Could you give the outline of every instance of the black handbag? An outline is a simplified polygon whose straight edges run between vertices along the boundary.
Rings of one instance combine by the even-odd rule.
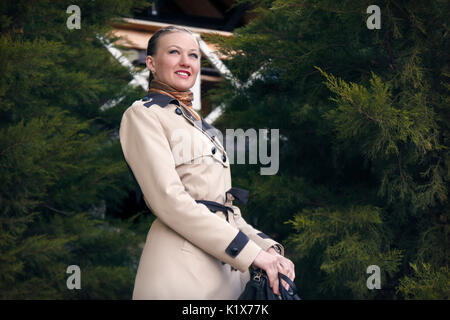
[[[302,300],[298,295],[296,285],[285,275],[279,272],[279,287],[280,295],[276,295],[270,287],[268,276],[264,270],[251,268],[250,275],[250,279],[241,295],[239,296],[238,300]],[[286,290],[282,284],[281,280],[284,280],[289,286],[289,290]]]

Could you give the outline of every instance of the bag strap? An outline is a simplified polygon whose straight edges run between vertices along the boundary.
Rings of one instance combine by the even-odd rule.
[[[279,272],[278,274],[279,278],[279,287],[281,292],[282,288],[284,289],[284,287],[281,280],[283,280],[289,285],[290,289],[290,290],[287,291],[288,294],[293,296],[296,295],[297,295],[297,288],[293,281],[291,281],[291,279],[285,275]]]
[[[291,288],[295,291],[297,291],[296,285],[292,281],[291,279],[290,281],[290,278],[283,274],[279,272],[278,274],[279,276],[280,282],[281,284],[281,280],[282,280],[286,281]]]

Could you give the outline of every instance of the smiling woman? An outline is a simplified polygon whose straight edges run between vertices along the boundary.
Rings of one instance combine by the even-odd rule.
[[[146,62],[147,67],[150,71],[149,86],[149,92],[160,93],[166,95],[169,93],[171,97],[176,98],[184,104],[189,107],[188,110],[197,120],[201,120],[200,116],[196,113],[192,107],[193,94],[189,89],[194,85],[200,68],[200,52],[198,43],[196,38],[189,30],[179,27],[171,26],[159,30],[150,39],[148,44]]]
[[[169,27],[160,30],[153,35],[148,44],[146,63],[151,75],[148,95],[135,103],[124,112],[120,128],[120,140],[125,159],[137,181],[147,205],[157,217],[150,228],[138,267],[132,299],[237,299],[249,278],[248,267],[252,265],[266,270],[274,290],[278,294],[278,270],[294,279],[294,267],[291,261],[283,256],[284,249],[281,245],[245,222],[238,207],[232,204],[235,199],[246,202],[247,191],[231,187],[230,165],[226,151],[218,139],[209,133],[212,127],[192,109],[193,96],[190,89],[194,84],[200,68],[200,50],[195,36],[187,30],[179,27]],[[187,142],[179,149],[180,132]]]
[[[161,37],[157,37],[152,44],[150,42],[147,52],[146,65],[151,72],[153,79],[164,83],[180,91],[185,91],[190,89],[194,84],[200,68],[200,53],[197,41],[193,34],[187,31],[181,32],[172,32],[165,34]],[[156,41],[158,41],[158,45],[156,49]]]

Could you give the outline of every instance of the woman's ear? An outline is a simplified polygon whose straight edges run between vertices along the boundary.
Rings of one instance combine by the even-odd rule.
[[[155,67],[154,58],[151,56],[147,56],[146,59],[146,65],[149,70],[154,74],[155,72]]]

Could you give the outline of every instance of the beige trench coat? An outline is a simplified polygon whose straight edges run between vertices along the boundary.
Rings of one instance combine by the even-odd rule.
[[[225,194],[231,187],[230,165],[227,154],[218,138],[208,134],[199,122],[177,100],[158,93],[153,93],[141,100],[136,101],[124,112],[120,127],[120,140],[125,159],[132,171],[142,191],[146,204],[157,217],[149,230],[138,267],[132,299],[237,299],[249,278],[248,269],[261,250],[265,250],[276,244],[283,250],[281,245],[246,223],[238,207],[233,204],[234,197]],[[219,211],[213,213],[204,204],[198,203],[194,200],[205,200],[214,201],[232,208],[234,212],[229,211],[228,220],[225,214]]]

